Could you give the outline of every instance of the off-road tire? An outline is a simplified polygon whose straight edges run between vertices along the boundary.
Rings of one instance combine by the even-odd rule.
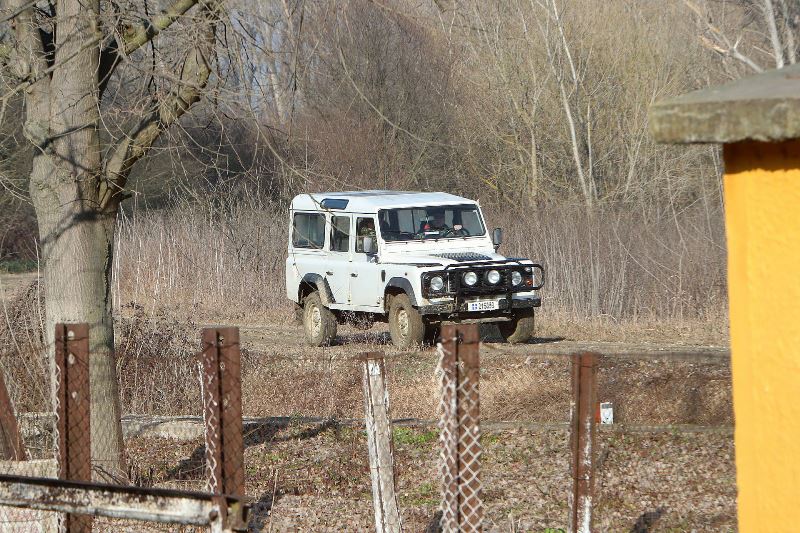
[[[337,334],[337,321],[333,312],[322,303],[319,293],[315,291],[308,295],[303,302],[303,328],[307,342],[313,346],[326,346],[332,344]]]
[[[391,299],[389,311],[389,324],[390,334],[393,344],[400,349],[408,349],[423,343],[425,332],[425,326],[423,322],[422,317],[418,310],[413,307],[410,300],[406,294],[400,294],[395,296]]]
[[[534,314],[533,309],[524,309],[516,312],[514,316],[510,321],[498,322],[497,324],[500,334],[505,341],[511,344],[525,343],[533,337],[534,331]]]

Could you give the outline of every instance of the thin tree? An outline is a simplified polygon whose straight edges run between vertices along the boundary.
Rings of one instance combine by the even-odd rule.
[[[221,13],[217,0],[176,0],[155,16],[139,21],[124,4],[94,0],[58,0],[50,3],[27,0],[12,0],[6,15],[14,30],[12,62],[18,81],[15,91],[24,93],[24,134],[34,148],[30,180],[30,194],[37,216],[43,263],[47,344],[52,352],[54,324],[61,321],[90,323],[91,437],[94,468],[101,477],[112,478],[124,475],[120,398],[116,373],[110,278],[116,217],[132,167],[150,150],[157,138],[202,98],[213,70],[216,26]],[[129,130],[110,143],[101,137],[101,125],[108,107],[103,100],[109,82],[129,56],[158,37],[175,22],[190,19],[194,23],[180,35],[188,45],[169,91],[152,97],[141,110]]]

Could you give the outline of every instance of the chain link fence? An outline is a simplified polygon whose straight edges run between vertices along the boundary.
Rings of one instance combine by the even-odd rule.
[[[54,337],[52,413],[17,413],[4,381],[0,380],[0,494],[0,528],[4,531],[65,531],[76,533],[95,531],[157,531],[166,529],[228,531],[246,529],[241,398],[240,353],[237,328],[211,328],[203,331],[202,346],[193,365],[200,378],[194,384],[204,401],[202,441],[188,456],[175,461],[167,453],[173,446],[162,438],[130,436],[122,442],[122,423],[117,417],[118,431],[97,431],[92,425],[108,414],[97,395],[96,353],[90,356],[89,326],[85,324],[56,324]],[[172,480],[189,482],[190,492],[169,487]],[[165,356],[161,364],[171,364]]]
[[[441,341],[438,346],[439,361],[436,373],[440,379],[439,429],[442,494],[442,513],[441,524],[445,532],[478,532],[482,530],[483,516],[482,484],[480,475],[482,450],[480,424],[479,379],[479,366],[478,351],[480,339],[477,325],[464,327],[452,325],[447,325],[442,328]]]

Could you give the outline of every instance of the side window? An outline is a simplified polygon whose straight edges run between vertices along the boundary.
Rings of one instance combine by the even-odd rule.
[[[351,223],[349,216],[332,216],[331,221],[330,247],[331,251],[343,252],[347,252],[349,249],[350,227]]]
[[[295,248],[304,248],[319,249],[323,247],[325,238],[325,215],[316,213],[295,213],[293,221],[292,243]]]
[[[356,253],[364,253],[363,240],[364,236],[369,236],[375,239],[376,237],[375,222],[372,217],[358,217],[356,224],[357,231],[356,248]]]

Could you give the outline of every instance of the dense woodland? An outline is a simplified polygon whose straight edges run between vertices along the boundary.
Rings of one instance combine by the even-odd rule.
[[[199,268],[186,242],[213,242],[222,260],[199,283],[215,291],[236,279],[243,303],[266,309],[280,304],[285,226],[283,210],[291,196],[304,191],[382,188],[449,191],[480,199],[494,224],[506,227],[508,250],[545,260],[552,272],[549,299],[570,316],[665,317],[703,316],[724,305],[724,237],[720,188],[721,161],[715,146],[657,146],[647,133],[647,108],[656,100],[795,62],[800,5],[788,0],[672,1],[511,0],[494,2],[462,0],[230,0],[223,2],[215,34],[213,71],[194,107],[169,124],[132,168],[123,189],[115,261],[117,299],[154,299],[169,287],[195,302],[180,273]],[[179,88],[187,54],[198,36],[192,11],[121,59],[114,77],[100,81],[99,148],[107,155],[124,140],[149,108]],[[33,148],[23,126],[25,79],[13,57],[16,8],[3,7],[0,29],[2,103],[0,119],[0,260],[38,258],[38,237],[29,184]],[[181,3],[167,0],[100,1],[100,22],[106,30],[122,32]],[[57,28],[53,5],[39,0],[34,17],[46,28]],[[160,266],[144,280],[135,266],[145,259]],[[252,293],[253,282],[270,288]]]

